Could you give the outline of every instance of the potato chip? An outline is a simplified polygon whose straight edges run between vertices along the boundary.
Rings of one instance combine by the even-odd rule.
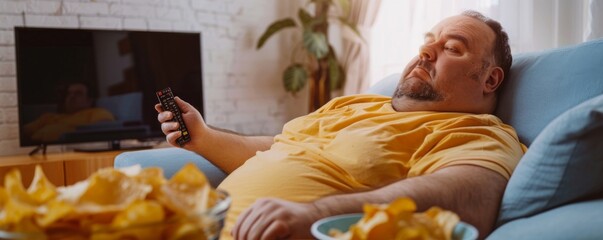
[[[118,213],[112,220],[110,224],[97,224],[92,227],[92,235],[90,239],[100,240],[101,239],[161,239],[160,237],[163,230],[157,223],[161,223],[165,218],[164,208],[156,201],[137,200],[128,206],[125,210]],[[156,224],[156,226],[151,224]]]
[[[181,222],[174,225],[167,231],[167,236],[165,236],[165,239],[174,240],[188,240],[207,239],[203,231],[204,230],[194,223],[186,222]]]
[[[1,187],[0,188],[0,210],[4,208],[4,207],[10,199],[10,197],[8,193],[5,188]]]
[[[22,184],[20,172],[16,169],[12,169],[5,177],[5,193],[10,197],[5,202],[3,208],[3,212],[0,216],[0,225],[6,226],[8,228],[14,228],[15,225],[20,225],[20,223],[24,221],[28,224],[27,219],[32,218],[36,212],[37,201],[29,195]],[[24,227],[27,229],[30,227]]]
[[[148,201],[138,200],[129,205],[125,210],[116,215],[111,224],[112,227],[119,228],[124,228],[137,225],[149,224],[150,223],[163,221],[165,218],[165,213],[162,206],[158,202],[154,201]]]
[[[12,230],[11,228],[12,231],[25,232],[38,232],[42,230],[42,228],[36,224],[34,220],[31,218],[22,218],[20,221],[13,225]]]
[[[38,224],[43,227],[46,227],[54,223],[58,220],[75,212],[75,208],[74,205],[60,200],[52,200],[48,205],[41,209],[42,214],[36,218]]]
[[[17,199],[10,198],[4,207],[3,212],[0,216],[0,225],[7,226],[10,228],[15,225],[17,225],[24,219],[32,218],[36,214],[36,210],[35,206],[22,202]]]
[[[41,167],[37,166],[32,184],[27,189],[22,185],[20,172],[14,168],[5,177],[5,188],[0,187],[0,231],[17,232],[12,238],[25,239],[92,239],[96,240],[117,239],[205,239],[207,228],[217,228],[211,234],[217,234],[219,227],[205,212],[214,206],[220,196],[227,199],[227,193],[219,195],[209,184],[204,174],[193,164],[188,164],[168,181],[163,176],[163,171],[159,168],[150,168],[142,169],[138,166],[123,170],[101,169],[84,181],[65,187],[56,187],[50,183],[44,174]],[[227,207],[231,201],[225,201]]]
[[[152,167],[143,169],[137,174],[133,176],[134,180],[152,187],[152,190],[146,198],[156,199],[160,191],[162,185],[166,184],[167,180],[164,178],[162,169],[157,167]]]
[[[175,173],[169,181],[169,183],[174,184],[184,184],[182,185],[192,188],[200,188],[204,187],[208,185],[208,181],[206,177],[193,163],[188,163],[180,169],[177,173]]]
[[[78,212],[85,213],[116,211],[120,211],[124,209],[130,204],[135,201],[145,199],[146,195],[152,191],[152,186],[146,185],[136,181],[118,170],[107,168],[109,169],[102,169],[92,175],[89,179],[89,184],[87,188],[75,203]]]
[[[329,231],[329,234],[339,239],[352,239],[356,240],[377,239],[450,239],[452,234],[453,227],[461,220],[455,213],[443,210],[437,207],[433,207],[422,213],[415,213],[416,209],[416,204],[409,198],[400,198],[389,204],[365,204],[363,208],[364,212],[364,216],[355,224],[351,226],[348,232],[342,233],[335,231]]]
[[[158,200],[172,211],[184,215],[195,215],[203,212],[216,203],[217,195],[212,189],[203,173],[193,164],[187,164],[170,179],[167,184],[161,186]]]
[[[37,205],[37,201],[30,196],[27,192],[25,188],[22,183],[21,173],[16,169],[12,169],[12,170],[8,172],[5,176],[4,184],[7,192],[11,199],[24,203],[31,205]]]
[[[449,236],[451,235],[456,225],[460,220],[459,216],[451,211],[447,211],[437,207],[432,207],[425,212],[425,214],[429,216],[429,218],[433,219],[438,223],[445,234]]]
[[[81,182],[69,188],[62,189],[63,197],[58,198],[74,205],[75,212],[66,215],[62,218],[66,220],[73,219],[78,219],[79,227],[85,229],[90,229],[94,231],[101,229],[107,229],[117,214],[121,211],[123,211],[133,202],[145,199],[147,195],[151,192],[153,187],[147,184],[140,182],[118,170],[109,168],[100,170],[94,174],[85,182]]]
[[[30,196],[37,204],[41,204],[46,202],[54,198],[57,194],[56,187],[48,180],[43,171],[40,165],[36,165],[35,170],[34,176],[32,182],[27,190],[27,192]]]

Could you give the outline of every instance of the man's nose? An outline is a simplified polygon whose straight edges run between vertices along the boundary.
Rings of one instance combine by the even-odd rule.
[[[424,61],[434,61],[437,59],[437,55],[435,51],[434,52],[433,47],[432,47],[427,44],[425,44],[421,46],[419,52],[419,58]]]

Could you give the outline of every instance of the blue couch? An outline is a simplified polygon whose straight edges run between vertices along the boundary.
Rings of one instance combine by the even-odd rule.
[[[603,239],[603,198],[603,39],[574,46],[541,52],[515,55],[512,69],[506,84],[501,90],[499,102],[495,115],[516,128],[521,141],[530,148],[518,165],[507,186],[501,205],[497,228],[487,239]],[[226,175],[201,156],[178,148],[167,148],[123,153],[115,158],[115,168],[137,164],[162,167],[168,178],[186,162],[195,162],[206,174],[215,187]],[[381,81],[369,90],[370,93],[391,95],[399,79],[399,74],[394,74]]]

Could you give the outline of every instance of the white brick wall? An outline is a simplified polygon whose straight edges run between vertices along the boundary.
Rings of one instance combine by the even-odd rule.
[[[15,60],[15,51],[14,47],[12,47],[0,46],[0,61],[11,61]]]
[[[16,90],[16,81],[15,77],[0,77],[0,93],[3,92],[15,92]]]
[[[93,2],[88,2],[84,3],[80,2],[68,2],[63,2],[62,10],[64,14],[70,14],[93,15],[108,15],[109,11],[109,3]]]
[[[0,30],[0,46],[8,46],[13,47],[14,43],[14,32],[11,28],[11,30],[3,29],[5,30]]]
[[[79,24],[78,16],[73,15],[69,16],[42,15],[35,15],[27,13],[26,12],[25,17],[26,26],[31,27],[46,27],[69,28],[78,28],[80,23]]]
[[[280,131],[283,124],[290,119],[306,112],[306,94],[301,93],[295,98],[284,92],[281,79],[282,71],[290,57],[290,50],[293,44],[283,34],[272,40],[260,51],[255,50],[255,43],[268,24],[277,19],[296,14],[297,3],[279,0],[105,0],[86,1],[65,0],[0,0],[0,155],[22,154],[28,152],[32,148],[20,148],[18,137],[18,119],[14,38],[13,26],[40,27],[152,30],[157,31],[198,31],[202,33],[206,120],[210,124],[248,134],[274,135]],[[58,151],[65,147],[52,147]]]

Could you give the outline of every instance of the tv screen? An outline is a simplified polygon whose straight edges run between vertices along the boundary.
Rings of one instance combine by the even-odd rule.
[[[192,104],[203,114],[203,94],[201,52],[201,37],[199,33],[155,32],[36,28],[15,27],[20,146],[25,146],[122,140],[127,139],[157,139],[163,137],[154,107],[158,102],[155,92],[169,86],[174,93]]]

